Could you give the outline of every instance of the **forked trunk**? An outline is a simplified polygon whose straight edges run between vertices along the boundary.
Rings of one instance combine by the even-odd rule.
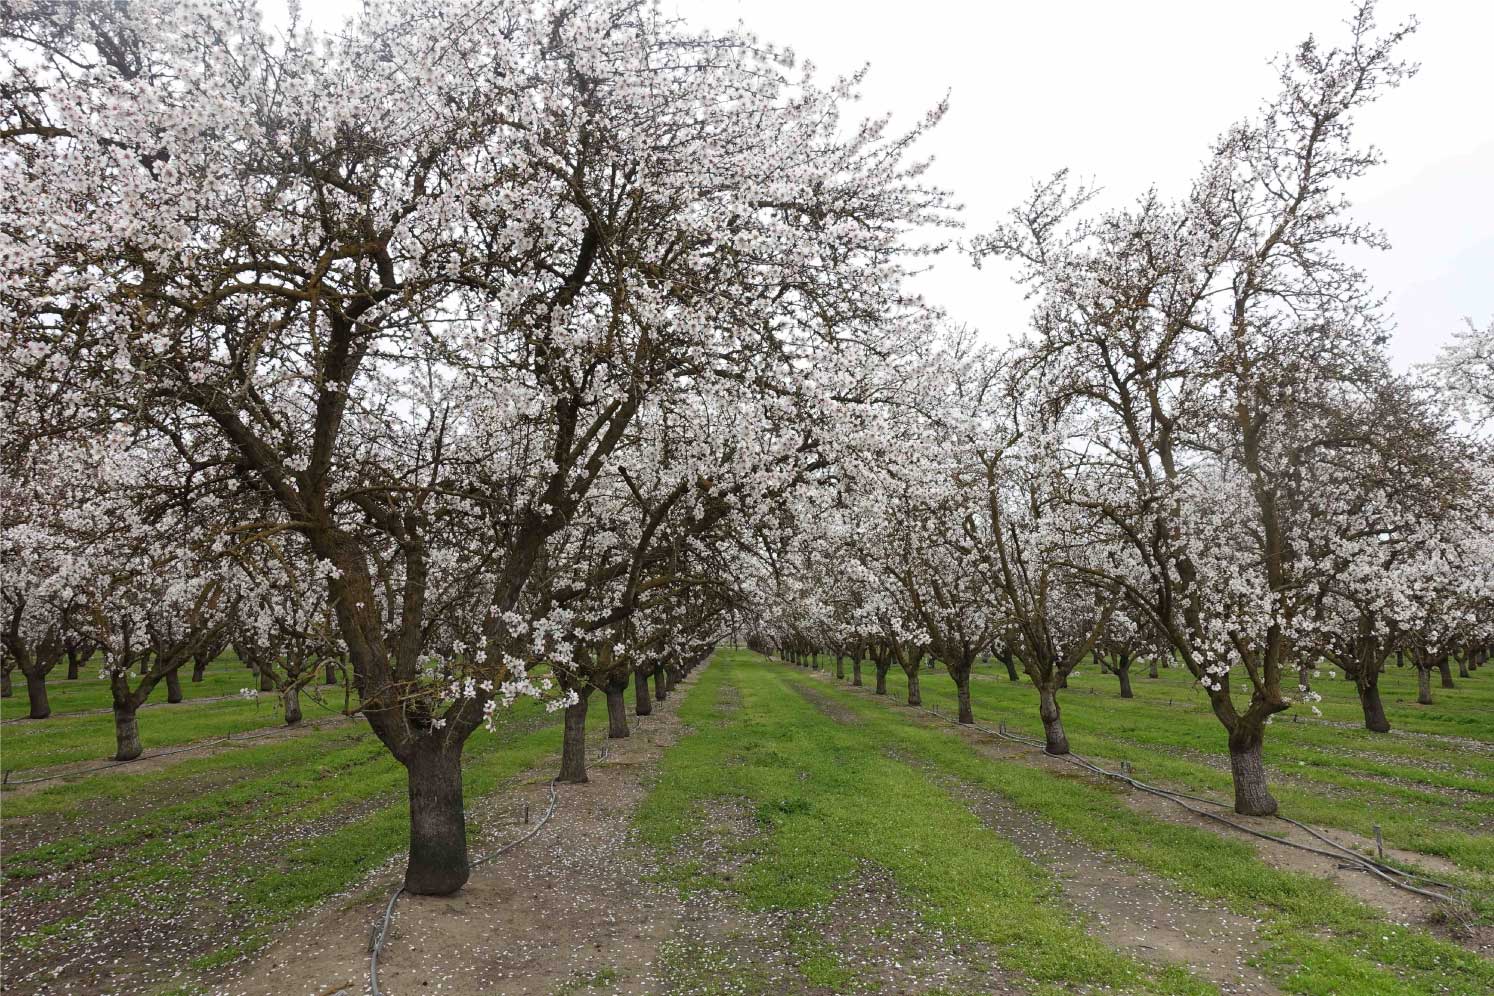
[[[635,714],[641,717],[651,715],[653,705],[648,683],[647,673],[638,669],[634,674],[635,702]]]
[[[467,852],[460,748],[422,744],[405,763],[407,768],[410,817],[410,854],[405,879],[405,890],[417,895],[449,895],[462,888],[470,874]]]
[[[50,716],[50,708],[44,675],[24,673],[30,709],[27,718],[36,719],[44,719]]]
[[[1235,811],[1241,815],[1256,816],[1269,816],[1276,813],[1278,806],[1277,802],[1268,790],[1262,752],[1262,737],[1257,733],[1252,736],[1247,735],[1241,738],[1231,737],[1230,750],[1231,769],[1235,793]]]
[[[1417,704],[1428,705],[1433,705],[1431,689],[1431,669],[1417,664],[1417,671],[1418,691]]]
[[[117,748],[114,761],[129,761],[138,758],[143,750],[139,733],[135,707],[115,705],[113,709]]]
[[[1039,689],[1040,699],[1040,718],[1043,724],[1045,740],[1045,752],[1053,756],[1067,755],[1070,750],[1063,726],[1055,689],[1045,687]]]
[[[1372,671],[1368,677],[1358,682],[1358,691],[1367,730],[1378,733],[1390,732],[1391,727],[1383,706],[1378,688],[1378,671]]]
[[[579,692],[578,702],[565,708],[561,766],[557,780],[562,783],[579,784],[588,782],[586,766],[586,717],[590,690],[586,689]]]
[[[167,703],[172,704],[181,703],[184,698],[179,675],[179,669],[174,668],[166,673],[165,679],[167,687]]]
[[[630,735],[624,691],[627,685],[614,682],[607,686],[606,697],[609,724],[608,731],[608,737],[612,739],[625,738]]]
[[[287,725],[293,725],[299,723],[302,719],[302,713],[298,687],[293,681],[282,693],[282,702],[284,714],[284,720]]]

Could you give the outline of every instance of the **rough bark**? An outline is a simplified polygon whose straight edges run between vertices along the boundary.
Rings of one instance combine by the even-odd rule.
[[[298,686],[292,681],[282,693],[282,702],[284,714],[284,720],[287,725],[293,725],[299,723],[302,719],[302,712],[300,702]]]
[[[12,679],[11,675],[12,671],[11,667],[6,667],[0,670],[0,697],[6,698],[13,697],[14,693]]]
[[[1150,679],[1155,679],[1159,678],[1159,663],[1156,658],[1152,658],[1149,663],[1148,675],[1146,676]]]
[[[921,693],[919,669],[916,661],[912,668],[906,672],[907,676],[907,704],[911,706],[921,706]]]
[[[625,738],[630,735],[625,696],[626,681],[609,683],[605,692],[608,715],[608,738],[613,739]]]
[[[420,744],[406,759],[410,816],[410,852],[405,881],[405,890],[418,895],[448,895],[463,887],[469,876],[460,757],[460,748],[434,744]]]
[[[651,715],[653,706],[648,683],[648,676],[645,671],[637,670],[634,674],[635,700],[635,714],[641,717]]]
[[[36,719],[47,719],[50,715],[50,707],[44,675],[23,672],[25,680],[30,709],[27,718]]]
[[[1418,691],[1417,704],[1432,705],[1433,701],[1431,691],[1430,668],[1417,664],[1417,671]]]
[[[1275,814],[1279,805],[1268,790],[1262,754],[1261,738],[1257,735],[1253,738],[1244,738],[1244,743],[1231,736],[1230,754],[1232,775],[1235,793],[1235,811],[1241,815],[1266,816]]]
[[[1367,730],[1379,733],[1389,732],[1391,727],[1385,712],[1378,688],[1378,671],[1374,671],[1366,678],[1361,678],[1358,684],[1358,691]]]
[[[877,662],[875,667],[876,677],[875,694],[880,695],[884,695],[888,694],[887,685],[887,675],[890,669],[890,663]]]
[[[837,680],[844,681],[845,679],[844,658],[842,654],[837,653],[835,656],[835,676]]]
[[[852,662],[852,683],[853,687],[863,687],[862,672],[862,662],[860,657],[853,657]]]
[[[665,701],[668,691],[666,670],[661,666],[655,669],[654,678],[655,697],[657,701]]]
[[[1131,660],[1128,654],[1123,653],[1118,656],[1116,665],[1114,669],[1119,679],[1120,697],[1126,699],[1133,698],[1133,692],[1130,675],[1131,665]]]
[[[1043,724],[1045,739],[1045,752],[1056,756],[1069,754],[1070,749],[1063,726],[1055,689],[1051,688],[1040,688],[1040,718]]]
[[[1450,654],[1444,652],[1438,655],[1437,664],[1441,677],[1441,687],[1445,689],[1451,689],[1456,687],[1453,680],[1450,667]]]
[[[579,692],[578,702],[565,708],[562,757],[560,770],[557,780],[562,783],[575,784],[586,783],[588,779],[586,767],[586,719],[590,689],[584,689]]]
[[[114,705],[113,710],[117,748],[114,761],[129,761],[138,758],[143,750],[140,738],[135,706]]]
[[[329,662],[324,664],[324,684],[328,686],[338,684],[338,674],[334,663]]]
[[[974,724],[970,690],[970,670],[968,666],[952,665],[947,669],[956,685],[958,706],[958,722],[962,724]]]
[[[184,699],[179,674],[179,669],[173,669],[166,674],[165,679],[167,687],[167,704],[174,704],[181,703]]]

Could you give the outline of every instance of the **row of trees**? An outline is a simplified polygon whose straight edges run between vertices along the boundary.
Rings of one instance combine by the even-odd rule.
[[[1326,661],[1354,679],[1368,730],[1391,729],[1377,686],[1387,658],[1408,654],[1421,673],[1423,701],[1430,701],[1429,674],[1456,656],[1476,667],[1494,643],[1494,503],[1490,447],[1467,429],[1487,413],[1489,372],[1490,333],[1469,327],[1434,369],[1407,376],[1392,371],[1380,301],[1342,250],[1383,244],[1383,236],[1348,219],[1342,189],[1377,162],[1351,135],[1353,115],[1410,74],[1393,52],[1409,28],[1376,36],[1369,6],[1358,9],[1346,45],[1328,50],[1309,40],[1281,62],[1279,95],[1219,137],[1187,195],[1172,201],[1151,190],[1126,207],[1091,212],[1092,193],[1057,174],[972,247],[975,259],[1013,262],[1034,303],[1033,330],[1008,351],[993,351],[952,335],[903,387],[916,414],[895,457],[845,465],[836,481],[805,505],[759,588],[764,644],[875,661],[879,680],[893,660],[908,673],[909,703],[919,703],[919,658],[937,657],[957,686],[961,722],[973,722],[968,677],[977,656],[991,651],[1022,668],[1035,686],[1049,753],[1068,752],[1058,693],[1075,667],[1089,658],[1115,663],[1124,689],[1132,659],[1176,661],[1196,678],[1227,741],[1239,813],[1274,813],[1261,753],[1268,723],[1296,702],[1312,707],[1311,673]]]
[[[1346,220],[1338,190],[1375,160],[1349,141],[1352,113],[1408,74],[1361,9],[1345,49],[1302,48],[1282,65],[1282,94],[1255,119],[1225,132],[1188,195],[1091,215],[1089,193],[1055,176],[971,252],[1017,263],[1036,303],[1034,330],[1012,350],[989,350],[904,289],[956,217],[911,150],[943,109],[901,134],[880,118],[846,122],[857,79],[824,84],[751,35],[695,33],[636,0],[372,4],[337,30],[265,32],[253,1],[10,7],[0,39],[0,324],[14,332],[1,351],[5,652],[38,688],[62,646],[97,648],[113,694],[122,756],[139,753],[135,711],[158,684],[231,642],[283,694],[288,716],[329,659],[346,669],[351,704],[410,775],[410,891],[449,894],[468,877],[460,769],[463,744],[521,695],[566,711],[562,778],[584,781],[587,704],[600,690],[614,735],[625,734],[628,684],[638,713],[743,620],[758,642],[873,661],[880,685],[897,663],[916,702],[921,658],[944,661],[970,721],[969,667],[992,648],[1036,685],[1050,750],[1067,750],[1057,692],[1086,656],[1176,658],[1197,677],[1227,734],[1241,811],[1270,811],[1259,754],[1265,723],[1290,704],[1294,670],[1348,654],[1370,714],[1379,660],[1399,647],[1426,661],[1489,637],[1489,507],[1488,452],[1455,430],[1452,399],[1476,403],[1478,334],[1470,329],[1434,389],[1389,371],[1377,301],[1336,248],[1380,238]]]

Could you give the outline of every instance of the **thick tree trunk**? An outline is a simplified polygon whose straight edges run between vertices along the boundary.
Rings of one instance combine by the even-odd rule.
[[[1006,669],[1009,682],[1016,682],[1020,680],[1019,674],[1015,666],[1013,655],[1009,654],[1001,659]]]
[[[1466,679],[1471,677],[1468,660],[1468,655],[1465,653],[1459,660],[1459,677]]]
[[[44,719],[50,717],[50,708],[44,675],[27,673],[23,672],[25,679],[30,709],[27,718],[36,719]]]
[[[1056,756],[1068,754],[1070,750],[1063,724],[1055,690],[1050,688],[1040,688],[1040,718],[1044,727],[1045,743],[1045,752]]]
[[[1450,654],[1443,653],[1438,656],[1437,664],[1441,677],[1441,687],[1445,689],[1451,689],[1456,687],[1453,680],[1450,667]]]
[[[1431,691],[1430,668],[1417,664],[1418,691],[1417,704],[1432,705],[1433,701]]]
[[[879,663],[875,667],[876,675],[875,694],[880,695],[884,695],[888,694],[887,683],[887,675],[890,669],[890,664],[886,665]]]
[[[630,734],[624,690],[627,685],[614,682],[608,685],[605,694],[609,720],[608,735],[610,739],[627,738]]]
[[[912,706],[921,706],[920,678],[918,665],[915,663],[912,669],[907,671],[907,705]]]
[[[1378,688],[1378,672],[1374,672],[1365,680],[1358,682],[1358,691],[1367,730],[1379,733],[1389,732],[1391,728],[1383,706]]]
[[[12,674],[11,668],[7,667],[0,671],[0,697],[6,698],[13,697],[14,692],[11,674]]]
[[[284,714],[284,720],[287,725],[293,725],[299,723],[302,719],[302,713],[299,695],[299,687],[293,682],[282,692],[282,703]]]
[[[970,668],[957,665],[951,665],[948,670],[956,685],[958,708],[958,722],[962,724],[974,724],[970,690]]]
[[[1159,661],[1154,657],[1149,661],[1148,678],[1151,679],[1159,679]]]
[[[338,676],[335,663],[324,663],[324,684],[328,686],[338,684]]]
[[[1130,678],[1131,662],[1129,655],[1121,654],[1118,659],[1115,670],[1119,680],[1120,697],[1126,699],[1133,698],[1133,691]]]
[[[845,681],[844,658],[842,654],[836,654],[835,659],[835,676],[837,680]]]
[[[862,661],[858,656],[852,659],[852,683],[853,687],[863,687],[862,672]]]
[[[410,854],[405,879],[405,890],[417,895],[449,895],[461,888],[468,879],[470,871],[467,852],[460,748],[421,746],[406,762],[410,813]]]
[[[666,670],[661,666],[654,671],[654,679],[655,697],[657,701],[665,701],[668,691]]]
[[[257,670],[259,681],[259,691],[264,692],[274,691],[275,687],[268,666]]]
[[[588,782],[586,766],[586,719],[590,690],[579,691],[579,701],[565,709],[562,758],[558,781],[563,783],[578,784]]]
[[[197,657],[194,661],[191,677],[191,682],[200,682],[204,680],[205,672],[208,661]]]
[[[641,717],[651,715],[653,705],[648,683],[647,673],[638,669],[634,674],[635,700],[635,714]]]
[[[66,675],[66,680],[77,680],[79,676],[82,659],[80,654],[74,653],[68,653],[68,663]]]
[[[115,761],[129,761],[138,758],[143,750],[139,733],[136,711],[134,707],[114,705],[113,710],[117,749],[114,757]]]
[[[165,677],[167,688],[167,704],[174,704],[181,703],[184,698],[179,675],[179,668],[168,671]]]
[[[1265,768],[1263,763],[1261,737],[1257,734],[1252,740],[1248,739],[1242,744],[1231,738],[1230,753],[1232,775],[1235,792],[1235,811],[1241,815],[1258,816],[1274,815],[1278,807],[1277,802],[1268,791]]]

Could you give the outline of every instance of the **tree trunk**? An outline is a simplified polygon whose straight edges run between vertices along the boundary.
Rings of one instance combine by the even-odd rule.
[[[1307,665],[1300,665],[1298,668],[1298,680],[1299,692],[1311,691],[1311,667]]]
[[[265,667],[256,669],[259,677],[259,691],[264,692],[274,691],[275,688],[269,667]]]
[[[1016,682],[1020,680],[1018,671],[1015,666],[1014,657],[1010,654],[1001,658],[1006,669],[1009,682]]]
[[[613,682],[608,684],[605,694],[609,720],[608,735],[610,739],[626,738],[630,735],[625,696],[626,683]]]
[[[1451,689],[1456,687],[1453,680],[1450,667],[1450,654],[1445,652],[1438,655],[1437,666],[1440,672],[1441,680],[1441,687],[1445,689]]]
[[[1045,743],[1045,752],[1056,756],[1069,754],[1070,749],[1062,723],[1061,714],[1054,688],[1040,688],[1040,718],[1044,727]]]
[[[884,695],[888,694],[886,677],[890,668],[890,663],[885,665],[879,662],[875,665],[876,677],[875,694],[880,695]]]
[[[566,707],[564,717],[563,747],[560,771],[557,780],[562,783],[575,784],[586,783],[588,779],[586,768],[586,718],[590,689],[578,691],[579,699],[575,704]]]
[[[956,685],[958,706],[958,722],[962,724],[974,724],[970,690],[970,670],[968,666],[951,665],[948,670]]]
[[[460,748],[421,744],[406,762],[410,813],[410,854],[405,879],[405,890],[418,895],[449,895],[462,888],[470,874],[467,851]]]
[[[302,719],[302,714],[299,696],[299,688],[293,680],[282,693],[282,702],[284,714],[284,720],[287,725],[293,725],[299,723]]]
[[[854,657],[852,661],[852,683],[853,687],[863,687],[862,672],[862,660],[858,657]]]
[[[647,673],[638,669],[634,674],[635,698],[635,712],[638,717],[651,715],[653,705],[649,689]]]
[[[191,678],[191,682],[203,682],[205,673],[208,662],[201,658],[195,658]]]
[[[118,761],[129,761],[138,758],[143,750],[139,733],[136,709],[132,706],[114,705],[113,712],[115,726],[117,750],[114,759]]]
[[[1268,790],[1262,755],[1261,735],[1257,734],[1252,738],[1248,737],[1243,745],[1238,743],[1231,737],[1230,754],[1232,775],[1235,792],[1235,811],[1241,815],[1258,816],[1269,816],[1276,813],[1278,805]]]
[[[912,706],[921,706],[921,697],[919,669],[916,661],[911,670],[907,671],[907,705]]]
[[[1418,691],[1417,704],[1432,705],[1433,703],[1430,678],[1431,672],[1429,667],[1425,667],[1418,664],[1417,669]]]
[[[1159,661],[1154,657],[1149,661],[1148,678],[1151,679],[1159,679]]]
[[[1122,654],[1119,659],[1116,670],[1119,681],[1120,697],[1124,699],[1134,698],[1130,675],[1131,663],[1129,656]]]
[[[39,674],[35,675],[23,672],[26,684],[30,710],[27,718],[36,719],[47,719],[50,714],[50,706],[45,681],[45,675]]]
[[[654,671],[654,679],[655,697],[657,701],[665,701],[668,691],[666,670],[661,666]]]
[[[80,655],[76,653],[68,653],[68,665],[66,675],[66,680],[78,680],[79,674],[82,661]]]
[[[1367,730],[1378,733],[1390,732],[1391,727],[1385,712],[1378,689],[1378,671],[1374,671],[1358,682],[1358,691]]]
[[[328,686],[338,684],[338,676],[336,666],[334,663],[329,662],[324,664],[324,684]]]
[[[845,681],[844,658],[842,654],[836,654],[835,659],[835,676],[837,680]],[[1466,677],[1466,668],[1465,675]]]
[[[0,669],[0,697],[6,698],[13,697],[14,693],[10,667]]]
[[[1459,660],[1459,677],[1466,679],[1472,677],[1469,670],[1468,657],[1466,652]]]

